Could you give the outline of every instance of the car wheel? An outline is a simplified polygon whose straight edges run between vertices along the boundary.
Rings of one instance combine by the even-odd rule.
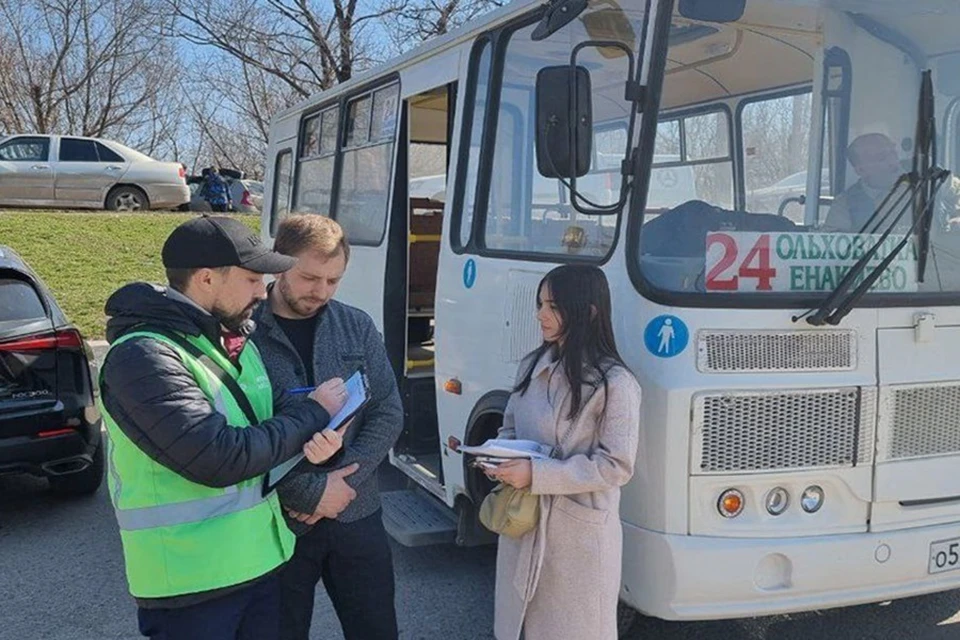
[[[107,197],[106,204],[106,209],[114,211],[135,211],[146,210],[148,207],[148,200],[144,192],[140,189],[136,187],[124,186],[112,190]]]
[[[48,478],[51,489],[56,493],[63,496],[74,497],[90,495],[96,492],[102,483],[105,465],[104,448],[103,439],[93,454],[93,460],[90,466],[79,472],[58,476],[52,476]]]

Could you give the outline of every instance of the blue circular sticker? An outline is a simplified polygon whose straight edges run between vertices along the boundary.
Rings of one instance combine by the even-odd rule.
[[[655,318],[648,323],[644,333],[644,340],[647,350],[655,356],[663,358],[671,358],[683,352],[689,342],[689,331],[684,322],[678,317],[670,315],[662,315]]]
[[[475,260],[471,258],[466,261],[463,270],[463,280],[464,286],[468,289],[472,288],[476,282],[477,274],[477,268]]]

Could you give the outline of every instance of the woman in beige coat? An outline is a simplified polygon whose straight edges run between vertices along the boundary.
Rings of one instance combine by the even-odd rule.
[[[539,495],[541,517],[537,528],[518,539],[500,536],[497,564],[495,611],[495,634],[498,640],[517,640],[523,631],[524,640],[617,640],[616,615],[621,572],[622,532],[619,514],[620,489],[632,476],[639,436],[640,387],[618,355],[612,330],[610,296],[606,278],[598,268],[568,265],[552,270],[540,284],[537,305],[544,343],[521,363],[516,389],[508,401],[499,437],[533,440],[556,448],[552,459],[508,461],[487,473],[493,479]]]

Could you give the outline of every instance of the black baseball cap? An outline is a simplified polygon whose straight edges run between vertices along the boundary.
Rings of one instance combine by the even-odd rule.
[[[185,222],[176,228],[166,240],[162,249],[162,261],[165,268],[214,268],[232,266],[263,274],[275,274],[284,272],[295,266],[296,258],[272,251],[265,246],[258,235],[242,222],[229,217],[204,215]]]

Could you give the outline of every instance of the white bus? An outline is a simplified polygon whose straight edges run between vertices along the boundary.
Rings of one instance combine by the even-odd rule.
[[[456,449],[494,437],[521,358],[538,344],[534,288],[548,269],[566,261],[601,265],[610,281],[619,349],[643,385],[643,417],[636,475],[623,493],[624,556],[622,601],[645,614],[678,621],[753,616],[879,601],[960,587],[960,235],[955,226],[957,189],[945,172],[960,165],[960,3],[952,0],[519,0],[277,116],[271,125],[262,234],[268,242],[278,221],[293,210],[334,216],[348,232],[355,251],[339,298],[368,311],[382,330],[404,399],[407,424],[389,459],[411,480],[409,489],[384,495],[386,526],[404,544],[491,542],[474,515],[490,484]],[[806,176],[806,189],[784,191],[783,202],[751,198],[797,173]]]

